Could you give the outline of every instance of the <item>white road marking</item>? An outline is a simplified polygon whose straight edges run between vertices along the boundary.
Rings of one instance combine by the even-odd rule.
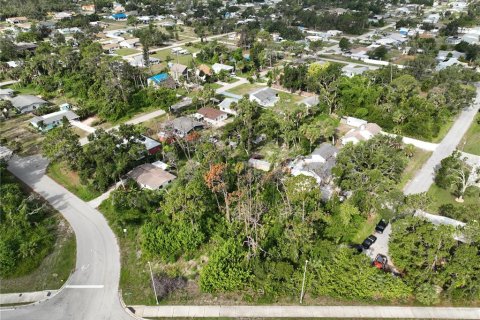
[[[99,289],[104,288],[104,285],[66,285],[66,288],[77,289]]]
[[[0,308],[0,312],[7,311],[13,311],[17,309],[13,308]]]

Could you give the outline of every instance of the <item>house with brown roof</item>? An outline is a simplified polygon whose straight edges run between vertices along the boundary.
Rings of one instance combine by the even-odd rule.
[[[212,70],[209,66],[205,64],[200,64],[202,65],[197,66],[196,71],[196,75],[204,81],[209,77],[210,77],[213,75],[213,71]]]
[[[365,141],[369,140],[381,132],[382,128],[375,123],[366,123],[368,124],[363,124],[357,128],[354,128],[347,132],[342,139],[342,145],[346,145],[348,143],[358,144],[361,141]]]
[[[222,122],[228,118],[228,114],[220,110],[209,107],[204,107],[199,109],[195,115],[197,119],[206,121],[208,123],[215,125],[221,124]]]
[[[176,176],[151,163],[147,163],[139,166],[135,168],[127,174],[129,177],[137,182],[140,187],[151,190],[157,190],[165,187],[172,181],[176,178]]]
[[[106,53],[113,54],[115,51],[116,50],[120,49],[120,45],[117,43],[110,43],[102,45],[102,50]]]

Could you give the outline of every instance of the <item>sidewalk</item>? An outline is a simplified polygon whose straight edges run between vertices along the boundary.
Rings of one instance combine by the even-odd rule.
[[[17,304],[30,303],[46,299],[54,295],[59,290],[47,290],[43,291],[31,292],[20,293],[0,294],[0,304],[4,305],[5,304]]]
[[[356,318],[386,319],[391,318],[412,319],[416,318],[421,319],[480,319],[480,308],[427,307],[407,307],[385,306],[182,306],[129,306],[135,311],[135,315],[142,317],[155,318],[160,318],[164,317],[173,318],[182,317],[195,318],[216,317],[239,318]]]

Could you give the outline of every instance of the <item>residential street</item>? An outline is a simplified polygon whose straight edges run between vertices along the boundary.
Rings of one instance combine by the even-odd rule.
[[[0,314],[1,320],[17,319],[21,320],[64,319],[92,320],[113,319],[118,320],[130,318],[121,306],[118,294],[118,286],[120,271],[120,259],[117,241],[102,214],[72,194],[45,175],[46,160],[38,156],[24,158],[14,157],[9,164],[10,171],[43,197],[65,217],[71,225],[75,232],[77,245],[77,254],[76,269],[69,279],[67,286],[51,299],[37,304],[3,310]]]
[[[405,195],[420,193],[428,191],[433,182],[435,170],[442,160],[447,157],[456,149],[462,138],[474,120],[477,113],[480,107],[480,84],[477,83],[477,96],[473,105],[468,108],[463,110],[447,134],[428,160],[409,183],[405,186],[404,191]]]

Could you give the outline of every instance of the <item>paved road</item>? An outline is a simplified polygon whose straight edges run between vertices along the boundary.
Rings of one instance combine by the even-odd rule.
[[[16,80],[10,80],[8,81],[0,82],[0,87],[9,85],[14,84],[20,81]]]
[[[20,307],[15,310],[2,310],[0,316],[2,320],[16,319],[25,320],[33,319],[38,320],[46,319],[51,320],[61,319],[98,320],[114,319],[116,320],[131,319],[122,307],[119,300],[118,289],[120,270],[120,259],[119,248],[115,237],[102,214],[72,194],[45,175],[46,160],[38,156],[24,158],[14,157],[9,164],[9,170],[43,197],[66,218],[76,233],[77,252],[76,269],[69,279],[67,286],[51,299],[38,304]]]
[[[146,307],[139,306],[135,307],[136,315],[145,317],[158,318],[166,317],[170,318],[181,317],[197,318],[212,317],[251,318],[365,318],[377,319],[381,318],[400,318],[404,319],[409,318],[436,319],[480,319],[480,308],[460,308],[438,307],[394,307],[372,306],[264,306],[158,306]]]
[[[443,159],[447,157],[456,149],[462,138],[474,120],[477,113],[480,108],[480,84],[477,83],[477,96],[473,105],[461,112],[461,113],[450,130],[421,169],[409,183],[405,186],[404,191],[405,195],[421,193],[428,191],[433,182],[434,178],[435,170]]]

